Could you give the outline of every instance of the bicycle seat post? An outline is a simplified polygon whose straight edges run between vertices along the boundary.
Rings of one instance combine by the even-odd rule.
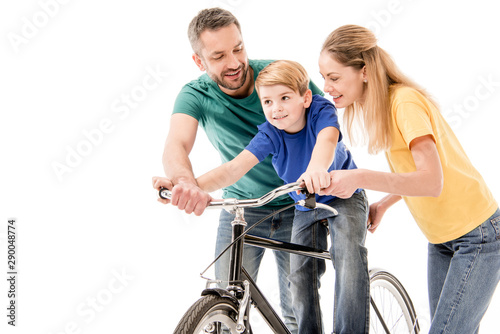
[[[234,281],[241,281],[241,272],[243,252],[243,246],[244,242],[243,238],[232,246],[230,254],[229,281],[231,286]],[[237,207],[235,210],[235,217],[231,224],[232,224],[232,241],[239,237],[244,231],[247,224],[244,219],[244,209],[241,207]]]

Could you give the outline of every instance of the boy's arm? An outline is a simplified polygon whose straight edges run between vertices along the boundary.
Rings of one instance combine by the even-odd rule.
[[[218,167],[202,175],[196,179],[199,187],[206,192],[211,192],[233,184],[237,181],[259,162],[256,156],[247,150],[243,150],[240,154],[230,161],[225,163]]]
[[[298,180],[303,180],[307,188],[310,193],[319,193],[321,189],[328,187],[330,184],[330,175],[328,171],[334,159],[336,146],[340,135],[339,130],[332,125],[321,130],[318,134],[316,142],[306,171],[301,176]]]

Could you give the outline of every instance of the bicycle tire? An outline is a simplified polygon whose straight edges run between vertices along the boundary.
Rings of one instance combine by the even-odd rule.
[[[176,334],[190,334],[213,333],[215,334],[225,332],[223,333],[240,334],[236,330],[237,322],[238,308],[234,301],[228,298],[221,297],[217,295],[206,295],[194,303],[182,317],[173,333]],[[243,333],[247,333],[246,329]]]
[[[372,305],[370,319],[370,333],[389,333],[394,334],[405,333],[418,334],[420,330],[417,315],[410,297],[400,282],[395,276],[384,270],[370,270],[370,291]],[[382,318],[386,326],[384,327],[380,318]]]

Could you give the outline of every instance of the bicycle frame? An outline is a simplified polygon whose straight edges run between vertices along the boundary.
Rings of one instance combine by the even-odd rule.
[[[244,208],[262,206],[277,197],[292,191],[303,190],[297,182],[276,188],[260,198],[247,200],[229,199],[209,203],[209,207],[223,208],[236,214],[232,224],[232,242],[223,252],[230,251],[228,284],[227,289],[215,288],[210,288],[211,283],[221,283],[221,281],[208,280],[207,288],[202,292],[202,296],[213,295],[211,299],[206,299],[209,303],[202,304],[205,299],[200,299],[195,305],[202,307],[208,306],[210,302],[218,301],[212,298],[228,299],[227,303],[219,301],[220,305],[229,305],[231,313],[237,312],[232,321],[230,316],[226,318],[232,324],[231,328],[237,333],[251,333],[249,314],[250,304],[254,305],[268,325],[277,334],[290,334],[289,330],[264,296],[243,266],[242,260],[245,244],[262,248],[267,248],[325,260],[331,260],[330,252],[324,250],[247,234],[245,230],[247,224],[244,219]],[[392,275],[385,271],[379,269],[370,271],[370,280],[374,279],[378,287],[385,288],[399,305],[396,318],[391,317],[393,311],[389,311],[389,317],[392,328],[398,325],[399,319],[404,319],[403,326],[408,326],[408,330],[412,333],[419,333],[418,319],[410,298],[401,283]],[[389,334],[390,330],[384,318],[386,311],[386,307],[378,308],[374,297],[370,294],[370,302],[381,328],[385,333]],[[331,211],[336,215],[337,211],[332,207],[316,202],[314,194],[307,194],[306,199],[295,203],[311,209],[322,208]],[[210,313],[212,308],[205,309],[198,309],[201,314],[205,311],[211,321],[214,316],[215,324],[219,323],[221,314],[229,314],[222,309],[215,309],[214,313]],[[196,329],[197,322],[190,316],[191,308],[178,325]],[[166,189],[161,189],[159,194],[161,198],[170,199],[172,194]],[[219,255],[209,267],[202,272],[201,277],[208,269],[221,256]],[[204,330],[211,333],[215,330],[213,326]]]
[[[268,325],[275,333],[282,334],[289,334],[290,332],[279,316],[262,293],[254,281],[242,265],[243,249],[244,244],[264,248],[275,250],[284,251],[294,254],[327,260],[331,260],[331,256],[328,251],[300,245],[263,237],[247,234],[233,245],[230,250],[229,286],[228,291],[236,284],[241,284],[246,281],[249,284],[244,288],[249,290],[250,299],[254,305]],[[232,223],[232,242],[242,235],[247,224],[244,220],[243,213],[243,209],[239,207],[235,219]],[[385,331],[389,334],[390,330],[385,323],[376,305],[370,295],[370,302],[383,326]],[[212,289],[206,289],[202,294],[204,295],[216,291]],[[239,305],[247,311],[249,304],[247,305]]]
[[[284,251],[295,254],[330,260],[330,255],[327,251],[271,239],[247,234],[242,238],[233,244],[230,249],[229,274],[228,280],[229,282],[228,290],[234,290],[239,288],[248,289],[250,295],[250,299],[263,318],[269,326],[275,333],[286,334],[290,332],[279,316],[272,307],[243,266],[242,264],[243,252],[243,245],[246,244],[263,248]],[[247,224],[244,220],[242,207],[236,210],[236,216],[232,223],[232,241],[237,239],[243,234]],[[220,294],[216,289],[206,289],[203,294],[215,293]],[[247,309],[249,305],[240,305],[240,307]],[[244,281],[248,282],[247,286],[243,287]]]

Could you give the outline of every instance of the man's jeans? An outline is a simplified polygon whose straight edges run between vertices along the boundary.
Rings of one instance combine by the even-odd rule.
[[[276,259],[280,293],[280,303],[284,322],[292,333],[297,333],[297,324],[291,306],[292,302],[291,295],[289,288],[288,276],[290,272],[290,257],[289,253],[282,251],[273,251]],[[294,211],[293,207],[269,218],[251,231],[250,234],[263,237],[271,238],[290,243]],[[232,237],[232,228],[231,223],[235,216],[222,209],[220,217],[216,247],[216,256],[218,256],[231,241]],[[258,275],[259,267],[264,254],[264,249],[257,247],[246,245],[244,247],[243,265],[252,278],[256,280]],[[245,209],[244,214],[245,221],[247,222],[247,229],[266,216],[278,210],[268,209]],[[215,263],[215,274],[217,279],[227,281],[229,270],[229,250]]]
[[[336,199],[329,204],[340,213],[335,217],[331,212],[321,209],[306,211],[296,211],[292,235],[292,242],[316,248],[327,249],[328,227],[330,232],[331,244],[330,252],[335,270],[334,325],[334,333],[369,333],[369,278],[367,260],[367,250],[364,246],[367,228],[368,204],[364,191],[355,194],[349,199]],[[318,290],[320,286],[320,279],[326,269],[325,260],[291,254],[291,273],[289,277],[293,300],[293,306],[299,329],[300,334],[312,333],[317,334],[324,332],[320,306],[320,300]]]
[[[500,210],[497,209],[494,215],[477,228],[457,239],[441,244],[428,244],[428,287],[430,307],[432,321],[429,333],[434,334],[438,333],[469,334],[478,332],[480,322],[490,302],[496,287],[500,279]]]

